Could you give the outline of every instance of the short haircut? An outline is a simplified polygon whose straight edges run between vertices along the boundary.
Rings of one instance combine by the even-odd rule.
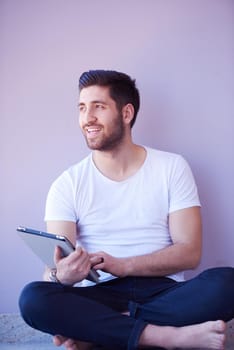
[[[134,109],[134,115],[130,125],[131,127],[134,125],[136,118],[140,105],[140,97],[139,92],[136,86],[135,80],[126,74],[112,70],[90,70],[81,74],[79,81],[79,91],[90,86],[96,85],[110,88],[109,89],[110,97],[114,100],[119,111],[121,111],[124,106],[129,103],[133,105]]]

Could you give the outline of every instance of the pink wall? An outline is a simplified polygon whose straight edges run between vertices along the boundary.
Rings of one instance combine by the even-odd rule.
[[[62,170],[84,157],[88,152],[78,128],[76,103],[77,99],[77,80],[82,71],[92,68],[110,68],[124,71],[136,78],[142,95],[142,106],[134,132],[136,142],[183,154],[191,164],[198,184],[203,205],[204,231],[204,252],[202,262],[196,272],[209,266],[234,264],[233,248],[234,244],[233,230],[234,168],[233,152],[234,148],[233,128],[234,120],[234,104],[233,100],[234,84],[233,52],[234,2],[230,0],[138,0],[115,1],[109,0],[92,1],[66,0],[2,0],[0,4],[0,62],[1,140],[1,231],[2,239],[0,259],[1,276],[0,293],[0,312],[18,312],[17,301],[20,290],[26,282],[40,278],[43,266],[16,235],[15,228],[20,224],[43,229],[44,202],[50,183]]]

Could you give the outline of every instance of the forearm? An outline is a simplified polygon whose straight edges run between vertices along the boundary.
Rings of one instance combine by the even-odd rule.
[[[134,257],[125,259],[124,264],[124,268],[127,275],[150,276],[164,276],[186,270],[195,268],[200,262],[202,246],[202,237],[201,239],[202,231],[200,208],[198,207],[191,207],[174,212],[169,215],[169,229],[173,243],[172,245],[151,254]]]
[[[182,243],[178,243],[170,246],[159,251],[148,254],[133,257],[123,258],[122,263],[124,274],[127,276],[164,276],[190,269],[193,269],[199,264],[201,255],[201,250],[188,245]]]
[[[155,252],[148,254],[123,258],[114,257],[102,251],[96,253],[90,254],[93,267],[110,273],[118,277],[135,276],[165,276],[189,269],[192,269],[196,267],[200,261],[201,253],[200,243],[196,246],[186,243],[177,243]]]

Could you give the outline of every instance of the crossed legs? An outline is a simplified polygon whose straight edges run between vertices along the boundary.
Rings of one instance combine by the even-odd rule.
[[[81,288],[64,287],[56,284],[44,282],[36,282],[26,287],[20,298],[20,308],[25,321],[33,327],[54,335],[59,334],[66,337],[101,345],[110,349],[125,349],[132,350],[138,347],[185,348],[204,347],[212,349],[222,349],[225,338],[225,323],[216,319],[230,320],[234,315],[233,295],[234,291],[234,270],[230,268],[208,270],[194,279],[184,283],[173,283],[155,296],[143,295],[144,290],[148,292],[148,288],[138,288],[134,289],[134,299],[132,293],[133,281],[137,281],[137,287],[139,287],[140,278],[130,278],[131,284],[122,290],[117,290],[112,285],[127,285],[124,281],[117,281],[109,284],[110,288],[99,287]],[[126,310],[130,300],[130,316],[121,315],[121,311]],[[212,319],[214,322],[205,322]]]

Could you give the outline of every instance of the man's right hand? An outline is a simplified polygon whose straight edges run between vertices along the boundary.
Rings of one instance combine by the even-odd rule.
[[[74,252],[70,253],[67,257],[64,257],[60,248],[61,247],[56,247],[54,255],[54,261],[56,266],[57,272],[57,277],[60,282],[65,285],[72,285],[76,283],[81,281],[86,278],[90,270],[91,266],[90,257],[88,253],[81,247],[77,247]]]

